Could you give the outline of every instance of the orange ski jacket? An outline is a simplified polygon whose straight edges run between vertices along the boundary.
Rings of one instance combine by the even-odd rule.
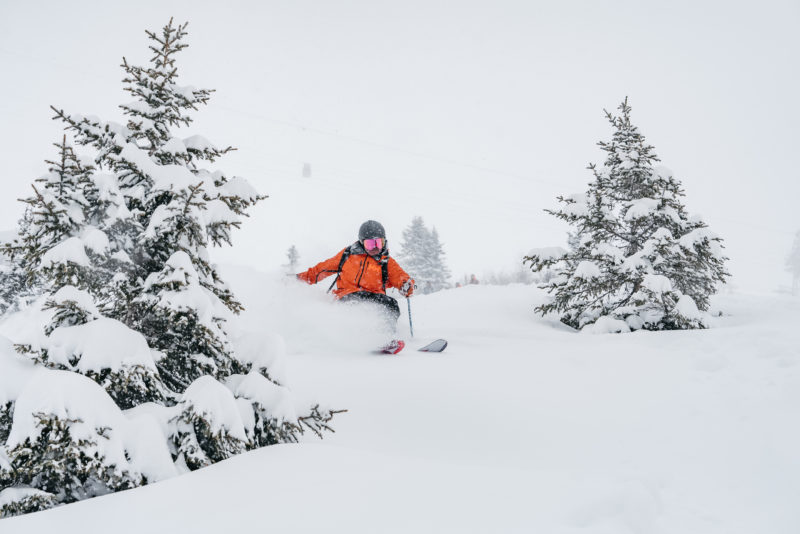
[[[336,288],[333,292],[339,298],[351,293],[362,291],[385,294],[387,287],[401,288],[410,277],[389,254],[384,251],[379,257],[370,256],[359,241],[344,249],[334,256],[296,276],[309,284],[314,284],[327,277],[337,273],[343,255],[349,248],[349,255],[342,266],[341,273],[336,282]],[[383,270],[382,263],[386,263],[388,275],[385,288],[383,282]]]

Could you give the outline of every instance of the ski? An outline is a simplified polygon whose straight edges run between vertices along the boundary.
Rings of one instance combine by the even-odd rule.
[[[376,352],[379,354],[398,354],[405,346],[405,342],[401,340],[391,340],[388,344],[382,347]]]
[[[374,352],[377,354],[390,354],[392,355],[397,354],[402,351],[405,346],[405,342],[401,340],[393,340]],[[444,339],[438,339],[418,349],[418,351],[436,353],[444,351],[448,344],[448,342]]]
[[[423,347],[417,350],[424,352],[440,352],[444,351],[448,344],[446,340],[442,339],[438,339],[428,344]]]

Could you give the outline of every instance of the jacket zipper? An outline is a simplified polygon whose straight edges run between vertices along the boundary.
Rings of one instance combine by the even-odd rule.
[[[362,261],[361,269],[358,276],[357,275],[356,283],[357,287],[361,288],[360,283],[366,268],[367,262],[367,257],[365,257]]]

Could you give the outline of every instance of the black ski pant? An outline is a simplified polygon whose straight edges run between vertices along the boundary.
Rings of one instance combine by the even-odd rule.
[[[351,303],[363,302],[376,304],[380,306],[380,309],[385,320],[387,328],[393,333],[396,329],[396,324],[400,314],[400,309],[397,300],[385,294],[366,291],[360,291],[348,294],[340,298],[340,302]]]

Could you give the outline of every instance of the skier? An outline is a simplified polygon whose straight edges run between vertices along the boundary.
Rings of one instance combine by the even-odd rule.
[[[396,299],[386,295],[386,289],[392,287],[397,288],[404,297],[411,297],[415,288],[414,281],[389,254],[384,227],[378,221],[368,220],[361,225],[358,235],[358,241],[347,247],[334,256],[301,273],[297,274],[297,278],[311,285],[333,274],[338,274],[330,288],[337,287],[332,291],[340,302],[368,302],[380,305],[387,321],[387,329],[394,333],[400,310]],[[402,342],[392,342],[400,344],[398,351],[402,348]],[[390,343],[389,349],[394,350]]]

